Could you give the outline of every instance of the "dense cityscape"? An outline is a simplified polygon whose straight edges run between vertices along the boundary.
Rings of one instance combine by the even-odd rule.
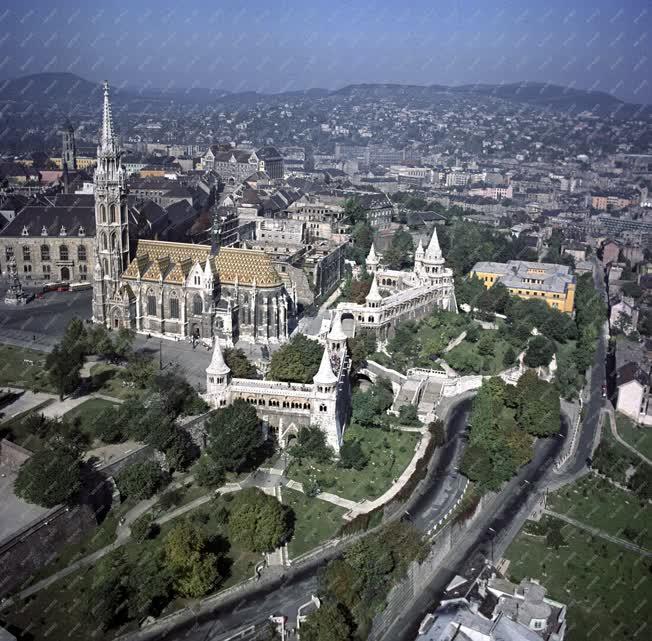
[[[0,640],[408,641],[580,641],[648,638],[652,589],[652,109],[604,91],[540,82],[461,84],[359,83],[336,88],[272,92],[193,87],[158,89],[112,74],[110,83],[92,73],[46,71],[7,76],[0,89]]]

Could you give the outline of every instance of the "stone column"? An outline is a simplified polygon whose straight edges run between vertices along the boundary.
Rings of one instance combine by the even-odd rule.
[[[142,328],[141,305],[141,291],[142,290],[138,289],[136,295],[136,330],[141,332]]]

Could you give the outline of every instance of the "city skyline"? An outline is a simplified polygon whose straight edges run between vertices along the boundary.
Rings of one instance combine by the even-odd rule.
[[[636,0],[616,8],[606,0],[590,3],[552,1],[543,12],[531,1],[518,6],[502,1],[487,5],[474,0],[446,1],[435,9],[420,1],[397,7],[385,2],[348,7],[343,3],[314,3],[308,7],[289,0],[273,11],[256,0],[245,11],[195,0],[182,8],[145,2],[115,10],[112,15],[74,0],[65,14],[38,0],[26,10],[11,0],[0,20],[7,33],[0,46],[1,77],[10,78],[46,71],[68,71],[97,82],[105,78],[117,86],[188,88],[196,87],[269,93],[316,88],[335,89],[355,83],[387,83],[423,85],[506,84],[526,81],[546,83],[607,92],[629,102],[648,103],[652,100],[649,59],[646,55],[646,3]]]

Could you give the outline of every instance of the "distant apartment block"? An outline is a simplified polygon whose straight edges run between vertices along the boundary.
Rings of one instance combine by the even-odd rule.
[[[574,299],[576,287],[576,279],[568,266],[556,264],[513,260],[506,263],[490,262],[477,262],[470,273],[477,276],[488,289],[498,281],[506,286],[510,293],[524,299],[538,299],[543,300],[551,307],[567,313],[572,313],[574,308]]]

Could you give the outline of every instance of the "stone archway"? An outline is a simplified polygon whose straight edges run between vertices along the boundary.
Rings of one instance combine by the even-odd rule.
[[[70,281],[70,271],[69,267],[65,266],[61,268],[61,280],[64,281]]]

